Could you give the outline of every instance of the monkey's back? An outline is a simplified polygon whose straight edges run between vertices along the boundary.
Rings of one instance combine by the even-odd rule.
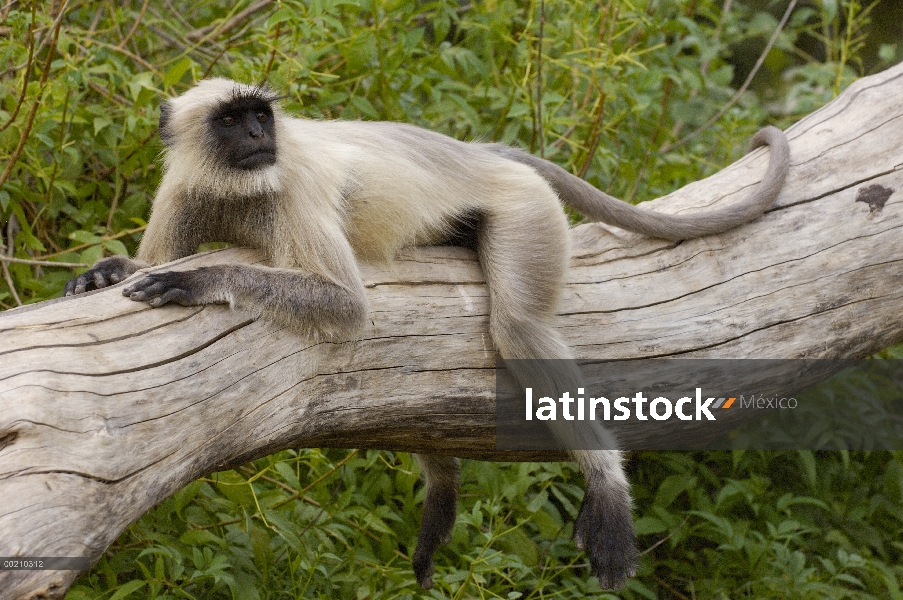
[[[315,152],[318,167],[329,161],[341,176],[333,182],[338,210],[342,213],[348,239],[360,259],[371,261],[389,261],[398,249],[405,246],[436,243],[449,237],[461,220],[488,211],[518,212],[518,207],[538,202],[549,207],[564,220],[557,198],[543,179],[531,168],[500,157],[482,144],[464,142],[410,125],[387,122],[312,121],[301,119],[286,119],[292,139],[304,140],[304,149],[279,148],[296,167],[311,160],[309,153]]]

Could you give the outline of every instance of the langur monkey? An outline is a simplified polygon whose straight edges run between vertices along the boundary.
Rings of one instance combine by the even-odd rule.
[[[700,214],[674,216],[641,209],[611,197],[552,163],[504,145],[463,142],[409,125],[384,122],[317,121],[287,116],[277,106],[277,98],[267,89],[211,78],[161,106],[159,133],[166,147],[164,174],[135,261],[118,256],[103,259],[67,284],[66,296],[121,282],[141,268],[162,264],[195,253],[202,242],[227,242],[262,249],[272,266],[220,265],[184,272],[147,273],[123,289],[125,296],[152,305],[225,303],[322,339],[348,339],[365,327],[368,305],[357,262],[390,261],[402,246],[443,244],[469,234],[489,287],[491,336],[502,359],[574,359],[574,354],[554,327],[556,306],[569,263],[568,225],[560,201],[590,218],[653,237],[680,240],[722,232],[757,217],[774,201],[788,173],[789,149],[784,133],[770,126],[753,136],[751,148],[768,145],[772,156],[763,179],[742,203]],[[617,588],[635,573],[637,559],[628,485],[618,450],[571,450],[586,479],[585,496],[575,526],[575,543],[588,552],[591,569],[603,588]],[[458,469],[457,459],[433,455],[419,455],[427,490],[421,529],[413,561],[416,578],[424,589],[432,585],[432,554],[449,536],[456,512]],[[573,433],[552,429],[571,448],[616,448],[607,431]],[[543,381],[554,390],[574,390],[585,385],[577,367],[554,372]]]

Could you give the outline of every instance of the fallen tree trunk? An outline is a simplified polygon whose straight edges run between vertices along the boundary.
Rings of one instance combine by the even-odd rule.
[[[357,339],[341,343],[317,343],[221,306],[149,308],[121,297],[118,287],[0,314],[0,556],[86,556],[94,562],[123,529],[161,500],[199,476],[286,448],[307,446],[362,447],[438,452],[492,460],[564,458],[561,453],[501,453],[494,446],[495,355],[487,330],[487,297],[475,255],[457,247],[407,250],[392,267],[363,269],[371,307],[371,324]],[[903,65],[855,83],[841,97],[788,130],[793,160],[789,179],[775,206],[755,222],[723,235],[680,243],[648,239],[597,223],[574,228],[571,271],[561,308],[561,328],[581,358],[603,360],[646,357],[739,358],[857,358],[903,340],[903,318],[899,309],[903,288],[903,155]],[[768,151],[759,150],[714,176],[652,203],[657,211],[688,213],[739,199],[764,174]],[[0,598],[62,597],[77,571],[0,571]],[[211,263],[260,260],[252,250],[234,249],[186,258],[164,268],[188,269]],[[619,437],[633,448],[644,444],[640,432],[618,430]]]

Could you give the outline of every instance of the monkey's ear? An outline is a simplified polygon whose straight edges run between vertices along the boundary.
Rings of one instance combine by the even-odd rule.
[[[159,119],[158,132],[161,139],[167,146],[172,146],[175,142],[173,130],[171,129],[170,120],[172,112],[172,107],[169,101],[164,101],[160,106],[160,115]]]

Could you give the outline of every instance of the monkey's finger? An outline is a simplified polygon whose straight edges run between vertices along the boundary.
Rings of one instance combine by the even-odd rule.
[[[152,286],[159,283],[153,275],[148,275],[134,282],[130,285],[122,289],[123,295],[129,296],[135,292],[145,291]]]
[[[107,287],[107,281],[104,275],[101,271],[96,271],[93,276],[93,281],[95,288],[99,289]]]
[[[162,294],[150,300],[149,303],[152,307],[156,308],[171,302],[183,305],[189,304],[189,295],[186,290],[178,288],[174,288],[166,291]]]
[[[75,295],[80,294],[85,292],[89,283],[86,273],[78,276],[75,281],[74,292]]]
[[[124,290],[124,294],[128,295],[131,300],[136,301],[148,301],[153,298],[162,295],[166,289],[166,285],[161,282],[155,282],[149,278],[147,278],[138,282],[126,290]]]

